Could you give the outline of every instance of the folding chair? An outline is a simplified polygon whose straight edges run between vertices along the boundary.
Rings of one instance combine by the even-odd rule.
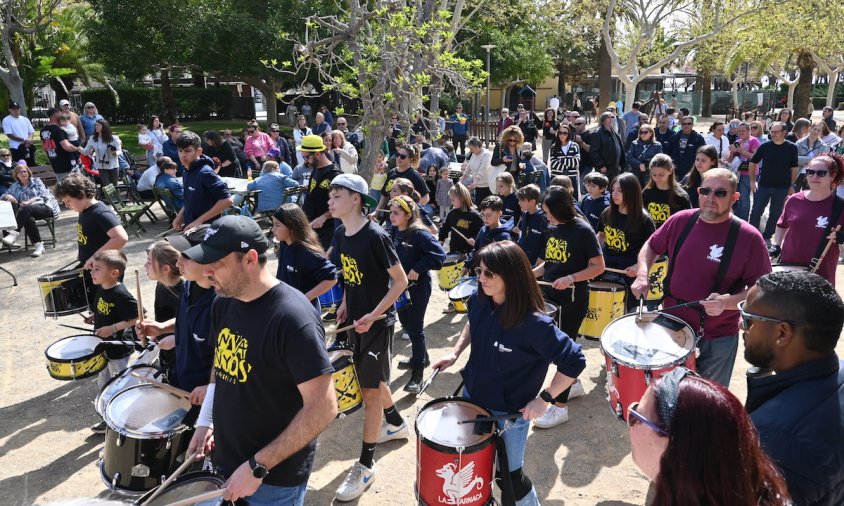
[[[154,187],[152,191],[155,196],[156,201],[168,217],[168,219],[171,223],[174,220],[178,213],[174,205],[175,199],[173,194],[169,189]]]
[[[55,219],[52,217],[47,217],[49,218],[36,219],[36,224],[39,226],[45,226],[49,231],[53,240],[49,241],[55,250],[57,244],[55,232]],[[24,250],[27,251],[30,245],[28,235],[24,233],[25,242],[24,246]]]
[[[140,204],[127,204],[121,198],[118,190],[111,184],[101,187],[105,198],[114,209],[120,218],[124,226],[128,229],[130,225],[134,225],[138,227],[138,237],[140,237],[140,232],[147,232],[139,220],[151,207],[152,203]]]

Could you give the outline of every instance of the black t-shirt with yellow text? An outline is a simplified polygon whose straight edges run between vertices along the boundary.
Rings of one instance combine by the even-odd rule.
[[[94,311],[94,327],[98,329],[138,318],[138,312],[136,300],[123,283],[119,283],[108,290],[98,286],[95,294],[93,307]],[[130,355],[133,351],[133,346],[117,346],[113,345],[106,348],[106,354],[109,359],[119,359]],[[123,339],[123,331],[111,337],[111,339]]]
[[[643,189],[643,202],[644,208],[653,221],[656,228],[658,228],[672,215],[682,210],[692,208],[688,194],[681,190],[682,195],[675,195],[672,203],[669,197],[673,190],[663,190],[655,187]]]
[[[642,225],[636,230],[625,230],[628,216],[619,212],[615,218],[611,218],[610,207],[601,214],[598,231],[604,233],[605,241],[603,248],[606,266],[615,268],[624,269],[637,263],[639,251],[655,229],[653,220],[642,209],[643,217]]]
[[[109,241],[108,231],[121,224],[118,218],[112,210],[102,202],[97,201],[79,214],[77,226],[78,255],[77,260],[83,264],[99,250],[104,245]]]

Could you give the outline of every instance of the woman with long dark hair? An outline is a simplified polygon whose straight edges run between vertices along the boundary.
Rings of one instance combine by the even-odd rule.
[[[699,208],[698,187],[699,189],[702,179],[702,174],[711,169],[719,166],[717,149],[713,146],[709,145],[705,145],[698,148],[694,164],[690,171],[684,179],[682,184],[689,198],[692,208]]]
[[[241,169],[236,156],[230,143],[226,140],[215,130],[205,131],[204,136],[208,145],[208,151],[203,153],[215,160],[218,174],[222,177],[241,177]]]
[[[569,388],[585,367],[585,359],[579,346],[558,329],[551,318],[544,314],[544,302],[524,251],[514,242],[504,241],[489,244],[476,254],[479,289],[468,301],[469,319],[452,351],[434,364],[433,368],[443,370],[454,364],[461,353],[471,344],[470,355],[462,375],[465,383],[464,396],[495,414],[516,414],[515,423],[499,421],[499,428],[508,427],[500,433],[505,442],[509,475],[513,485],[513,499],[517,505],[539,505],[536,490],[522,468],[530,421],[542,415],[551,401]],[[551,363],[558,368],[550,383],[543,390],[543,383]]]
[[[719,505],[742,506],[790,506],[792,502],[782,475],[760,447],[758,434],[741,402],[727,389],[684,368],[678,368],[660,379],[646,391],[640,402],[631,404],[627,415],[634,462],[654,484],[653,506],[700,506]]]
[[[89,137],[83,153],[95,159],[100,181],[103,186],[110,184],[117,186],[119,178],[119,157],[122,152],[122,144],[119,138],[113,134],[109,123],[104,119],[97,119],[94,126],[94,133]]]
[[[148,123],[148,134],[150,138],[152,146],[151,149],[147,149],[146,151],[148,166],[152,167],[160,156],[163,156],[163,143],[168,140],[168,136],[164,133],[162,124],[158,116],[152,115]]]
[[[547,108],[544,113],[544,117],[542,123],[542,154],[544,163],[548,164],[552,143],[556,142],[558,130],[561,124],[557,119],[556,110],[552,108]],[[571,137],[570,132],[569,133],[569,137]]]
[[[670,216],[681,210],[691,209],[691,202],[686,192],[677,182],[675,178],[675,169],[672,159],[667,155],[661,153],[654,156],[650,163],[650,178],[643,191],[643,206],[658,229]]]
[[[574,199],[579,200],[580,178],[580,149],[577,143],[573,141],[572,128],[569,124],[560,124],[555,138],[550,146],[550,157],[551,161],[550,168],[552,177],[559,175],[565,175],[572,179],[576,194]]]

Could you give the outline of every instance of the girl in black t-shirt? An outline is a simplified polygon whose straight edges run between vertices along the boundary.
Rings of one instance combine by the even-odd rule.
[[[515,192],[515,182],[511,173],[503,172],[496,177],[496,190],[498,195],[502,200],[504,205],[503,212],[503,216],[504,220],[512,220],[520,215],[520,210],[517,196]]]
[[[705,145],[698,148],[694,164],[690,171],[683,180],[682,184],[688,195],[692,208],[699,208],[699,199],[698,192],[702,179],[702,174],[712,168],[716,168],[719,166],[717,149],[713,146],[709,145]]]
[[[483,220],[473,203],[468,189],[462,183],[458,183],[448,191],[452,207],[441,226],[439,233],[439,241],[443,244],[450,233],[449,244],[449,253],[459,253],[466,254],[473,250],[474,240],[483,225]]]
[[[432,284],[429,270],[442,268],[446,254],[442,247],[421,222],[419,215],[419,208],[413,200],[406,196],[397,196],[389,201],[390,219],[392,226],[390,235],[400,261],[409,281],[408,291],[412,302],[398,311],[398,316],[406,333],[410,336],[412,348],[411,359],[399,361],[398,369],[411,369],[411,377],[403,390],[414,393],[419,393],[424,369],[429,363],[424,334],[424,317],[432,290]]]
[[[156,322],[163,323],[176,318],[185,282],[177,265],[180,254],[169,242],[162,240],[153,244],[147,251],[147,260],[145,264],[145,270],[149,279],[157,282],[155,290],[154,309],[154,318]],[[163,370],[168,370],[175,365],[176,358],[175,351],[175,340],[172,335],[157,342],[161,351],[159,355]]]
[[[681,210],[692,208],[689,197],[685,191],[676,181],[674,176],[675,172],[673,162],[669,156],[664,154],[657,154],[651,161],[649,169],[650,173],[650,178],[643,191],[643,206],[658,229],[670,216]]]

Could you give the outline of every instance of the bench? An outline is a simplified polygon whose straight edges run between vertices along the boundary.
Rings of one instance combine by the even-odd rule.
[[[44,183],[46,187],[51,187],[57,184],[58,179],[56,173],[53,171],[52,166],[47,165],[45,166],[38,166],[30,167],[31,172],[34,177],[39,177]]]

